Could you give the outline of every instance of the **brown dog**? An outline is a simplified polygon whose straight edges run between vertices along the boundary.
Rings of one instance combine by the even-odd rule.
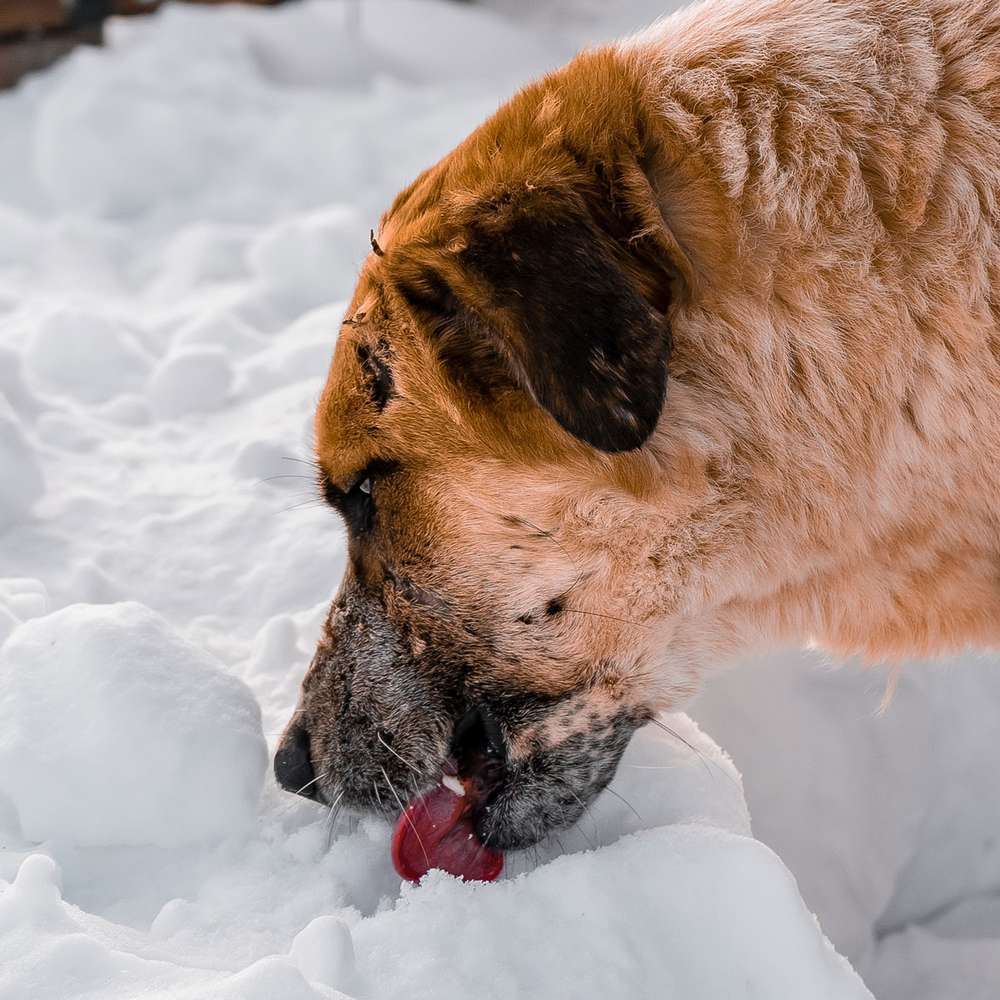
[[[572,821],[608,781],[635,727],[692,695],[707,669],[754,644],[793,639],[883,659],[1000,639],[1000,6],[992,0],[716,0],[691,9],[618,46],[592,51],[525,90],[398,197],[384,218],[345,321],[315,423],[322,490],[348,523],[350,564],[275,763],[280,782],[326,801],[395,811],[402,797],[436,781],[450,753],[465,767],[500,754],[503,766],[476,821],[481,839],[503,848],[525,845]]]

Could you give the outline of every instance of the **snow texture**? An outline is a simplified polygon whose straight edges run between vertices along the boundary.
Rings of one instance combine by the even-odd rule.
[[[81,845],[153,844],[166,847],[226,836],[252,823],[267,759],[258,705],[244,682],[224,672],[217,660],[176,634],[164,620],[139,604],[73,605],[19,625],[0,650],[0,791],[12,802],[24,837],[39,842],[54,838]]]
[[[368,233],[396,191],[460,139],[520,82],[566,60],[579,46],[643,26],[670,2],[495,0],[475,7],[435,0],[307,1],[271,9],[167,6],[153,17],[110,22],[107,48],[83,49],[0,99],[0,497],[0,1000],[215,1000],[551,998],[866,998],[869,990],[826,940],[810,911],[882,1000],[971,1000],[995,996],[1000,970],[1000,816],[992,764],[1000,735],[1000,673],[989,659],[907,668],[884,718],[876,715],[883,675],[828,667],[813,655],[776,656],[721,677],[691,712],[733,755],[746,776],[688,716],[673,715],[636,736],[611,787],[574,828],[518,856],[498,884],[473,886],[434,872],[418,887],[401,886],[390,865],[386,822],[327,814],[276,789],[264,765],[286,720],[346,555],[338,520],[313,499],[309,422]]]

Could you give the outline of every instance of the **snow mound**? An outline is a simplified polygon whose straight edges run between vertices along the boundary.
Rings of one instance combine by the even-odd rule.
[[[12,524],[24,518],[43,494],[45,485],[40,466],[18,418],[4,396],[0,393],[0,532]]]
[[[182,228],[174,235],[168,237],[159,262],[159,269],[154,277],[151,295],[154,300],[173,300],[188,293],[200,285],[221,282],[238,278],[244,271],[243,260],[247,235],[243,228],[198,222]]]
[[[124,392],[140,387],[150,366],[150,360],[130,332],[109,317],[79,309],[66,308],[55,311],[41,321],[26,346],[25,359],[29,377],[40,391],[71,398],[85,404],[103,403]]]
[[[6,346],[0,345],[0,396],[6,396],[11,407],[22,417],[30,417],[37,413],[40,406],[24,382],[21,359],[19,354]],[[4,223],[0,218],[0,229]]]
[[[624,754],[610,787],[589,806],[585,814],[570,831],[554,835],[527,854],[508,856],[507,871],[509,876],[576,851],[590,851],[612,845],[630,835],[673,825],[694,825],[714,828],[742,836],[751,836],[751,823],[744,796],[741,776],[727,755],[685,713],[663,715],[637,732]]]
[[[430,875],[419,891],[406,894],[394,911],[374,917],[359,928],[353,939],[361,971],[379,1000],[458,1000],[477,995],[500,997],[666,997],[729,1000],[740,995],[767,1000],[807,997],[811,1000],[846,1000],[871,997],[859,979],[823,938],[802,903],[793,878],[773,853],[754,840],[699,826],[648,830],[595,853],[566,856],[517,881],[488,886],[464,884],[439,873]],[[393,960],[385,961],[387,943],[393,942]]]
[[[176,635],[162,618],[139,604],[75,605],[18,626],[0,650],[0,789],[14,804],[24,836],[36,841],[57,838],[79,844],[153,844],[167,846],[219,837],[243,828],[254,817],[266,759],[259,710],[251,693],[240,681],[224,672],[213,658]]]
[[[46,614],[49,609],[49,598],[44,584],[40,581],[28,578],[9,578],[0,580],[0,607],[4,607],[17,616],[19,620],[37,617]]]
[[[219,347],[197,347],[191,346],[177,351],[162,362],[154,372],[149,385],[149,397],[156,415],[164,419],[175,419],[190,414],[208,412],[219,409],[224,405],[232,384],[233,370],[227,353]]]
[[[49,596],[43,582],[28,578],[0,578],[0,646],[19,624],[24,620],[46,614],[49,609]]]
[[[274,298],[294,316],[333,299],[345,298],[350,294],[354,275],[368,248],[366,222],[355,208],[335,206],[325,210],[290,219],[269,229],[248,249],[248,261],[251,271]]]
[[[177,331],[173,342],[175,346],[200,345],[216,346],[231,355],[251,354],[263,346],[262,340],[251,327],[232,314],[225,312],[206,315],[200,314],[194,319],[185,324]]]
[[[346,990],[353,987],[356,976],[356,963],[352,935],[345,921],[330,915],[314,918],[293,940],[290,955],[306,978],[310,981],[331,987]]]
[[[66,1000],[70,997],[98,996],[116,1000],[133,1000],[138,994],[150,1000],[251,1000],[333,1000],[338,994],[313,989],[292,960],[276,956],[258,961],[235,974],[187,967],[144,955],[137,935],[87,914],[63,900],[60,867],[48,856],[36,854],[25,857],[13,881],[0,896],[0,946],[5,959],[0,966],[0,997],[29,997],[33,1000]]]

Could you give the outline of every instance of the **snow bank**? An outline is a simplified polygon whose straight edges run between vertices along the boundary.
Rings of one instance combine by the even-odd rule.
[[[469,887],[439,873],[390,912],[363,924],[354,938],[359,964],[378,997],[423,1000],[532,996],[551,998],[666,997],[730,1000],[738,995],[781,1000],[796,996],[825,1000],[871,997],[849,966],[823,939],[800,899],[793,879],[775,855],[756,841],[715,830],[677,826],[646,831],[593,854],[563,857],[515,883]],[[444,941],[449,960],[441,961]]]
[[[255,813],[266,757],[258,706],[247,688],[202,651],[174,633],[163,619],[136,603],[104,606],[75,605],[18,626],[0,650],[0,791],[12,801],[25,837],[38,841],[55,838],[78,844],[152,844],[167,846],[222,836],[246,826]]]
[[[775,850],[796,874],[806,904],[821,916],[824,929],[841,952],[849,954],[878,997],[957,999],[995,995],[1000,932],[1000,799],[994,794],[996,750],[1000,737],[1000,677],[995,656],[969,654],[941,662],[915,662],[905,665],[894,680],[895,693],[883,712],[878,710],[891,675],[885,670],[863,670],[852,664],[836,670],[819,654],[777,652],[721,675],[691,710],[728,747],[745,775],[755,834]],[[802,815],[816,816],[815,822],[801,822]]]
[[[6,960],[0,965],[0,997],[30,997],[34,1000],[66,1000],[70,997],[97,996],[111,1000],[131,1000],[138,995],[155,1000],[202,1000],[209,995],[215,1000],[314,1000],[335,996],[328,991],[318,992],[310,987],[293,963],[279,959],[264,959],[235,974],[186,967],[136,953],[137,936],[89,915],[62,901],[60,869],[48,856],[34,854],[23,860],[15,879],[0,898],[0,939]]]
[[[748,992],[761,1000],[869,998],[868,990],[822,936],[779,858],[751,838],[738,775],[726,757],[685,716],[663,718],[669,730],[648,726],[629,748],[618,776],[579,825],[533,851],[510,857],[509,873],[499,884],[468,884],[434,872],[418,888],[399,883],[388,863],[389,826],[371,819],[329,848],[325,822],[309,804],[290,803],[294,815],[266,809],[246,839],[206,854],[207,847],[131,855],[144,873],[154,856],[162,873],[135,887],[96,853],[53,842],[46,847],[55,857],[26,852],[0,900],[0,952],[18,957],[0,966],[0,996],[19,994],[30,982],[33,1000],[52,1000],[94,989],[103,1000],[129,1000],[136,995],[179,998],[208,996],[260,1000],[338,996],[454,1000],[524,996],[602,1000],[612,996],[728,999]],[[80,909],[64,897],[70,884],[78,897],[114,896],[123,886],[157,912],[147,934]],[[189,899],[170,897],[191,869],[204,869]],[[100,889],[85,886],[85,876],[101,879]]]
[[[973,933],[951,938],[917,926],[912,926],[888,938],[880,952],[874,957],[868,973],[873,988],[879,996],[898,996],[913,1000],[995,1000],[1000,982],[1000,956],[994,940],[996,935],[984,936],[981,923]]]

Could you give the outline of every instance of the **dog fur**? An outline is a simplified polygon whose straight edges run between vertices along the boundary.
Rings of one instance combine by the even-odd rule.
[[[806,641],[876,660],[1000,641],[1000,7],[991,0],[708,0],[615,46],[589,51],[524,91],[395,199],[372,243],[316,415],[317,458],[325,491],[349,522],[350,566],[304,686],[292,736],[304,729],[321,796],[372,807],[371,781],[436,781],[458,718],[473,705],[489,704],[507,760],[507,777],[480,832],[498,846],[521,846],[572,820],[609,779],[632,730],[660,710],[681,705],[709,669],[756,645]],[[408,771],[377,746],[376,734],[413,765]]]

